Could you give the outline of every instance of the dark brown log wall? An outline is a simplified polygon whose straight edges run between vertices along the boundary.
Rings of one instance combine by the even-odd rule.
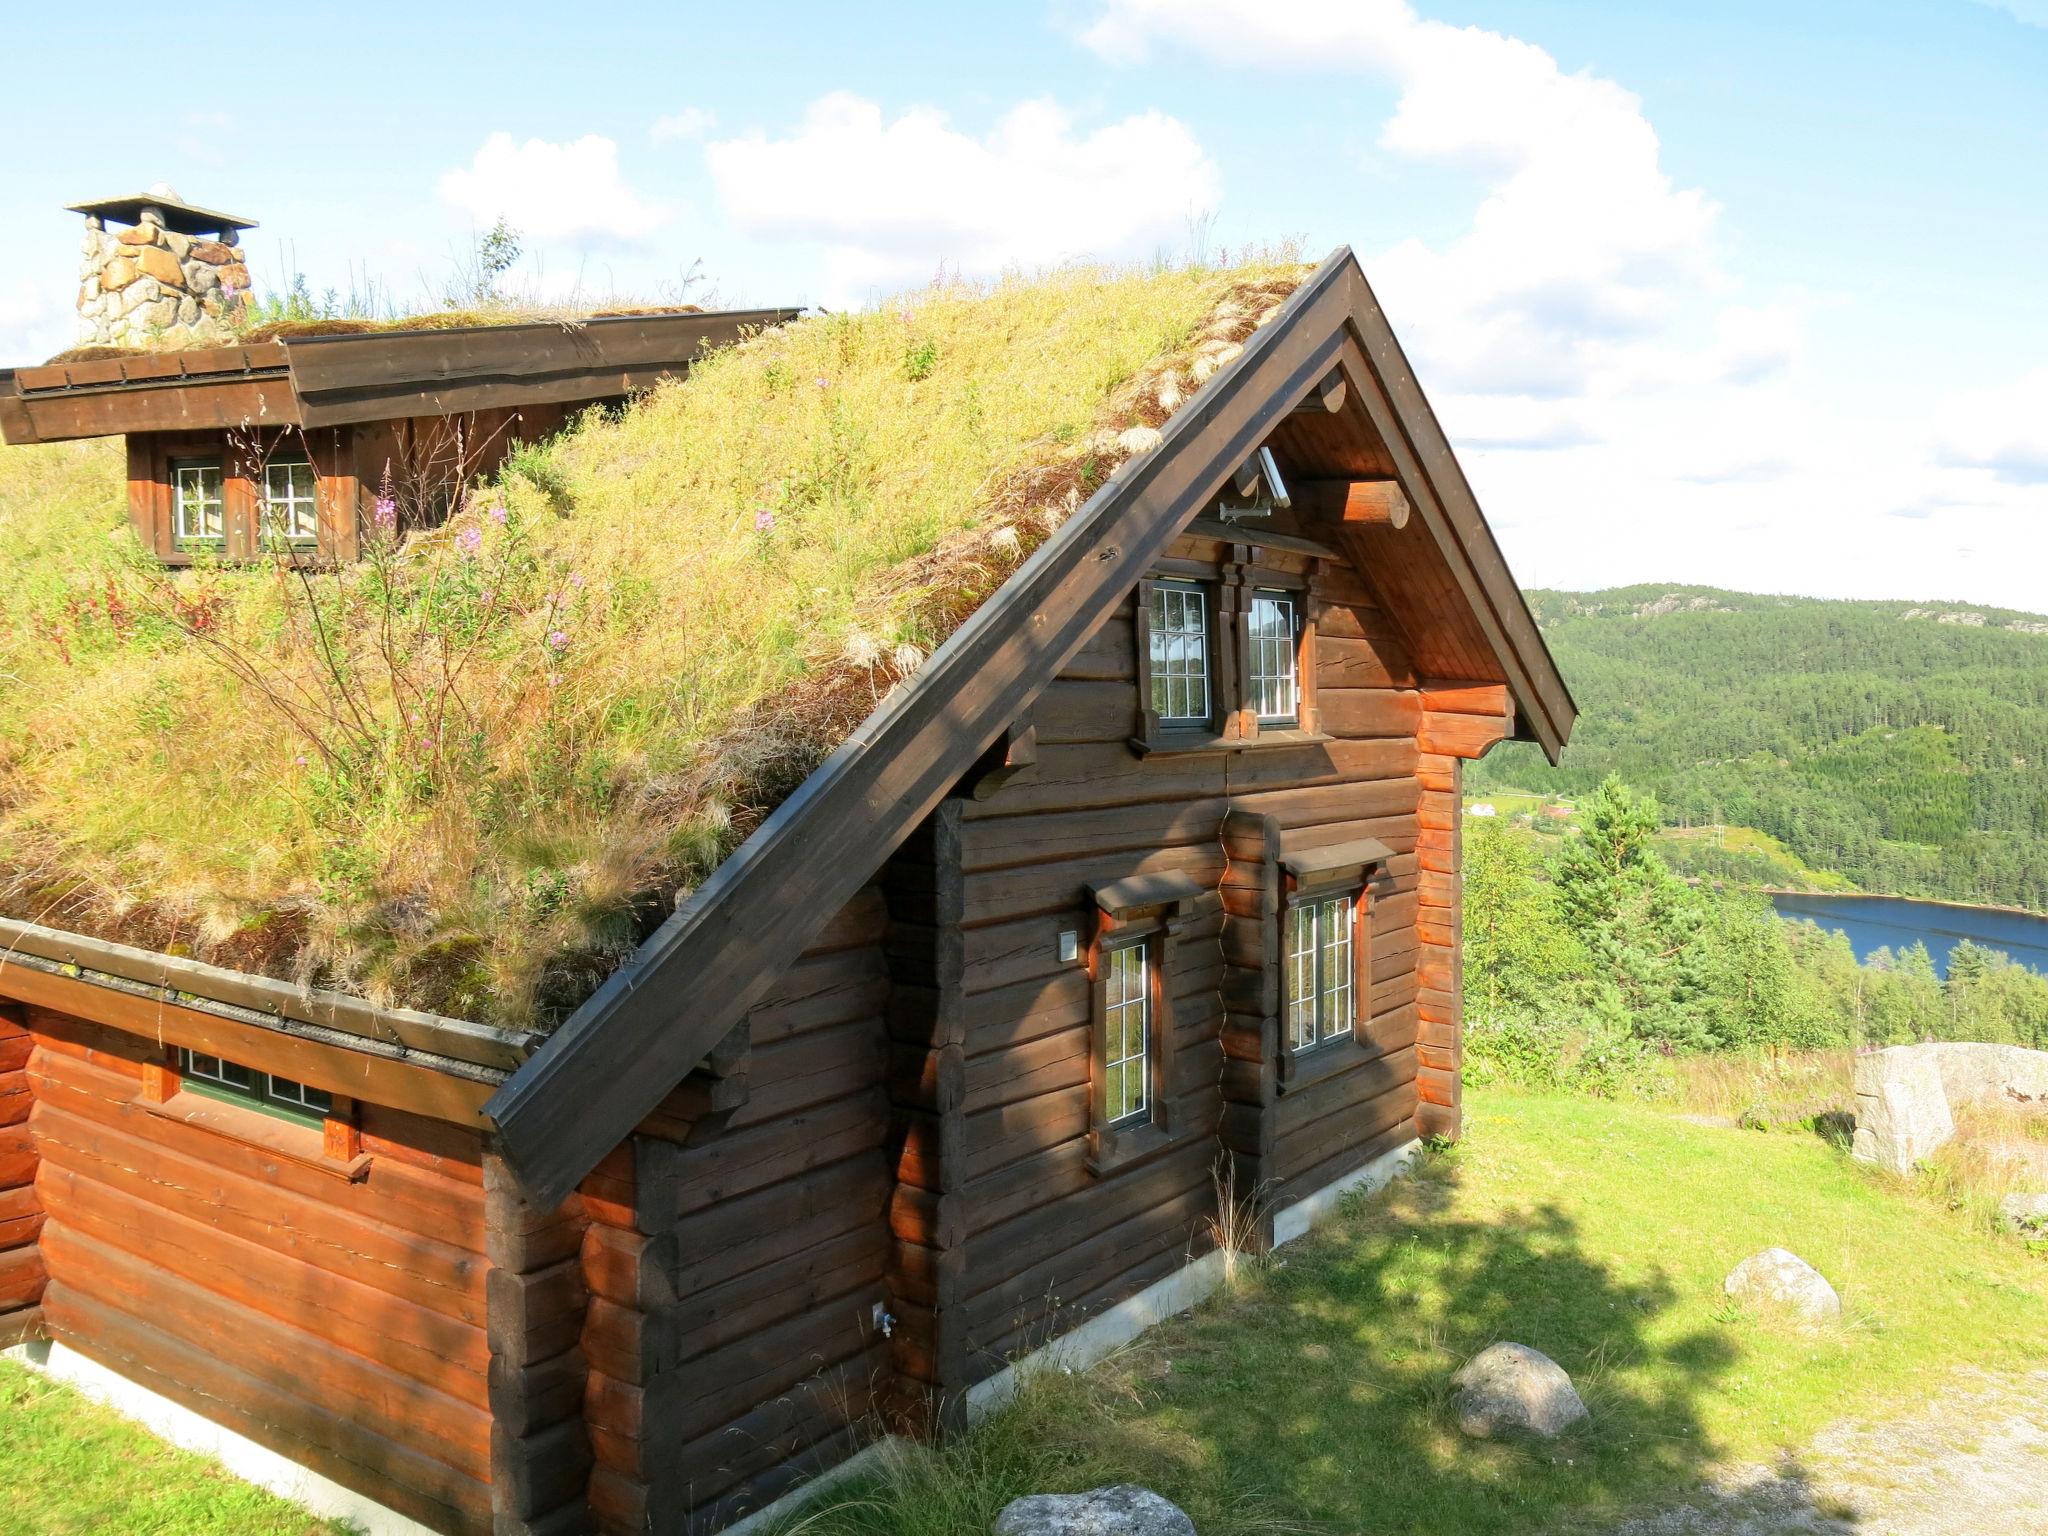
[[[33,1043],[21,1006],[0,1002],[0,1348],[42,1336],[40,1306],[45,1278],[38,1242],[44,1215],[34,1186],[37,1158],[29,1122],[34,1097],[27,1070]]]
[[[468,1132],[396,1111],[358,1105],[364,1164],[356,1179],[149,1105],[141,1095],[145,1066],[158,1057],[154,1045],[56,1012],[28,1010],[34,1043],[27,1070],[35,1101],[28,1122],[39,1158],[34,1187],[47,1216],[39,1246],[49,1278],[42,1309],[48,1334],[137,1382],[442,1532],[492,1531],[484,1214],[478,1140]]]
[[[1239,1189],[1269,1209],[1308,1193],[1412,1135],[1416,1101],[1420,692],[1400,636],[1359,577],[1338,567],[1324,574],[1316,637],[1316,700],[1328,744],[1141,758],[1129,745],[1136,699],[1135,631],[1127,604],[1033,705],[1037,762],[983,800],[966,802],[961,826],[966,1318],[973,1378],[1130,1295],[1210,1247],[1219,1139],[1252,1155],[1238,1161]],[[1350,1067],[1290,1096],[1274,1096],[1260,1046],[1225,1038],[1226,959],[1275,979],[1279,957],[1246,949],[1231,925],[1251,920],[1255,899],[1233,890],[1224,819],[1231,811],[1313,844],[1374,836],[1394,851],[1373,887],[1370,1042]],[[1227,912],[1201,921],[1177,946],[1171,1097],[1177,1134],[1168,1152],[1100,1175],[1088,1168],[1091,993],[1084,967],[1057,959],[1060,931],[1088,932],[1087,886],[1131,874],[1179,870],[1224,893]],[[1215,541],[1187,536],[1173,550],[1176,557],[1214,563],[1223,553]],[[1306,569],[1305,557],[1268,551],[1267,565]],[[1249,1073],[1225,1073],[1225,1049],[1249,1056]]]
[[[490,1462],[495,1536],[577,1536],[592,1525],[587,1495],[592,1460],[584,1413],[588,1371],[580,1343],[589,1299],[581,1258],[587,1221],[583,1191],[556,1209],[542,1208],[529,1201],[494,1150],[487,1147],[482,1162],[486,1252],[491,1264],[486,1286],[491,1426]]]
[[[587,1186],[583,1268],[592,1297],[582,1343],[590,1368],[585,1407],[595,1459],[590,1502],[605,1532],[707,1530],[771,1501],[803,1476],[839,1461],[869,1432],[889,1378],[890,1344],[873,1328],[873,1310],[883,1299],[893,1172],[885,1146],[889,1125],[883,1070],[887,916],[881,896],[871,889],[849,904],[704,1069],[692,1074]]]

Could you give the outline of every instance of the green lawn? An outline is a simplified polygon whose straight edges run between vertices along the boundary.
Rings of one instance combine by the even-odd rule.
[[[232,1477],[208,1458],[173,1449],[121,1417],[11,1361],[0,1361],[0,1474],[6,1492],[0,1498],[0,1536],[343,1536],[349,1526],[317,1519],[296,1506]]]
[[[1708,1465],[1777,1460],[1838,1418],[1874,1419],[1934,1392],[1956,1366],[2018,1367],[2048,1357],[2048,1262],[1898,1190],[1816,1137],[1700,1126],[1651,1108],[1489,1091],[1469,1097],[1467,1139],[1385,1196],[1358,1204],[1196,1313],[1166,1325],[1106,1369],[1040,1381],[1012,1408],[938,1454],[908,1457],[891,1474],[842,1484],[795,1523],[808,1536],[953,1536],[984,1531],[1008,1498],[1132,1478],[1188,1507],[1203,1536],[1302,1530],[1443,1535],[1558,1529],[1685,1493]],[[0,1502],[0,1536],[88,1533],[303,1533],[336,1531],[17,1367],[0,1362],[0,1427],[9,1496]],[[1463,1358],[1504,1337],[1553,1355],[1576,1378],[1594,1414],[1592,1430],[1552,1455],[1464,1442],[1446,1423],[1447,1380]],[[1837,1284],[1848,1312],[1842,1328],[1811,1335],[1730,1308],[1718,1286],[1736,1260],[1775,1242],[1805,1255]]]
[[[1010,1496],[1132,1478],[1158,1488],[1188,1508],[1203,1536],[1292,1529],[1450,1536],[1586,1524],[1690,1489],[1708,1464],[1778,1459],[1836,1418],[1877,1416],[1933,1390],[1958,1365],[2014,1366],[2048,1352],[2048,1264],[1893,1189],[1815,1137],[1702,1127],[1648,1108],[1491,1092],[1470,1097],[1467,1140],[1386,1197],[1354,1207],[1230,1295],[1158,1330],[1120,1362],[1086,1377],[1049,1381],[948,1453],[847,1488],[801,1522],[806,1536],[944,1536],[981,1529]],[[1591,1432],[1552,1455],[1464,1442],[1446,1422],[1447,1379],[1463,1360],[1494,1339],[1518,1339],[1554,1357],[1575,1377],[1594,1415]],[[1846,1325],[1812,1336],[1728,1306],[1719,1282],[1738,1259],[1776,1243],[1814,1261],[1844,1296]]]

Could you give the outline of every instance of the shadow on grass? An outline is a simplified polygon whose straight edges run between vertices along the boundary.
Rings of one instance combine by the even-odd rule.
[[[965,1536],[986,1531],[1010,1498],[1132,1481],[1154,1488],[1187,1509],[1202,1536],[1305,1532],[1367,1536],[1471,1536],[1512,1531],[1637,1531],[1642,1536],[1854,1531],[1818,1497],[1806,1472],[1791,1461],[1737,1489],[1705,1476],[1717,1457],[1695,1405],[1741,1366],[1728,1334],[1711,1324],[1675,1337],[1649,1326],[1681,1299],[1668,1277],[1625,1278],[1585,1247],[1572,1217],[1550,1204],[1475,1219],[1457,1209],[1458,1156],[1454,1151],[1304,1242],[1282,1249],[1234,1290],[1161,1327],[1095,1372],[1035,1376],[1012,1405],[945,1447],[895,1456],[887,1472],[853,1481],[780,1530],[811,1536]],[[1545,1352],[1573,1377],[1592,1415],[1576,1435],[1543,1446],[1469,1440],[1456,1430],[1450,1378],[1468,1357],[1502,1339]]]
[[[1105,1426],[1104,1456],[1147,1471],[1186,1503],[1203,1533],[1265,1528],[1445,1535],[1581,1525],[1607,1528],[1630,1511],[1720,1500],[1705,1494],[1702,1475],[1715,1456],[1694,1404],[1737,1365],[1728,1336],[1713,1327],[1651,1341],[1646,1326],[1679,1299],[1669,1278],[1624,1279],[1584,1247],[1572,1218],[1550,1204],[1475,1220],[1455,1210],[1458,1163],[1453,1155],[1308,1242],[1281,1250],[1246,1288],[1163,1330],[1121,1365],[1135,1385],[1134,1407]],[[1500,1339],[1526,1344],[1553,1358],[1572,1376],[1592,1414],[1575,1435],[1544,1445],[1471,1441],[1456,1430],[1450,1378],[1467,1358]],[[1782,1529],[1851,1530],[1815,1511],[1802,1471],[1788,1465],[1774,1484],[1789,1509],[1804,1502],[1816,1522]]]

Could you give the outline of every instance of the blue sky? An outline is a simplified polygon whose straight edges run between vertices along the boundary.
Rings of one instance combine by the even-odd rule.
[[[719,300],[849,305],[948,272],[1297,240],[1311,256],[1347,242],[1361,254],[1525,582],[1579,587],[1635,580],[2048,606],[2048,0],[1671,7],[1483,0],[1418,7],[1389,0],[1055,0],[1043,5],[495,5],[485,23],[452,6],[293,7],[260,27],[224,25],[203,68],[151,88],[90,86],[102,64],[48,8],[13,18],[0,75],[15,123],[62,124],[0,184],[0,360],[30,360],[68,344],[77,229],[63,204],[171,180],[187,198],[262,221],[248,242],[260,286],[302,270],[316,289],[366,285],[406,302],[436,294],[474,231],[507,213],[530,248],[511,285],[544,293],[670,292],[696,264]]]

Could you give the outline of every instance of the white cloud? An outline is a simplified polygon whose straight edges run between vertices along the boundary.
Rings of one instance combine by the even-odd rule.
[[[1076,257],[1135,258],[1184,240],[1193,219],[1213,209],[1221,196],[1217,171],[1187,128],[1173,117],[1146,111],[1085,133],[1052,101],[1027,101],[1008,112],[984,138],[961,131],[940,111],[916,107],[888,120],[877,103],[839,91],[814,101],[792,134],[772,139],[760,133],[712,143],[705,152],[723,207],[735,226],[750,235],[821,242],[826,246],[835,303],[874,289],[927,278],[942,265],[979,273]]]
[[[1261,0],[1112,0],[1083,40],[1110,58],[1139,58],[1157,41],[1192,46],[1242,67],[1356,72],[1393,80],[1401,94],[1378,142],[1394,158],[1479,172],[1489,185],[1466,233],[1442,246],[1406,240],[1371,262],[1374,284],[1403,331],[1445,387],[1546,397],[1583,391],[1617,346],[1669,325],[1687,296],[1721,284],[1709,244],[1718,209],[1700,190],[1678,188],[1661,166],[1659,141],[1634,94],[1591,73],[1566,73],[1544,49],[1499,33],[1423,19],[1403,0],[1308,0],[1284,6]]]
[[[25,363],[41,360],[69,346],[73,331],[72,316],[62,300],[75,290],[70,283],[58,285],[21,278],[0,285],[0,360]]]
[[[656,144],[692,140],[704,137],[716,124],[715,114],[708,109],[692,106],[675,113],[661,116],[650,126],[650,139]]]
[[[2048,485],[2048,368],[2034,370],[2011,383],[1958,395],[1946,403],[1935,416],[1940,460],[1945,464],[1989,471],[1998,481],[2021,485]]]
[[[1082,41],[1105,58],[1135,64],[1170,50],[1189,50],[1305,96],[1354,75],[1392,83],[1398,96],[1376,142],[1380,159],[1475,176],[1481,188],[1466,226],[1448,240],[1407,239],[1363,259],[1521,579],[1533,585],[1603,585],[1664,578],[1839,596],[1958,597],[2039,609],[2048,557],[2048,372],[1948,407],[1931,423],[1931,404],[1896,397],[1888,418],[1851,415],[1816,396],[1807,316],[1836,301],[1801,291],[1747,294],[1721,262],[1716,200],[1672,179],[1642,100],[1614,81],[1564,69],[1541,47],[1499,33],[1425,19],[1403,0],[1100,0]],[[1352,201],[1361,209],[1383,189],[1361,168]],[[1333,182],[1326,206],[1343,218],[1342,182]]]
[[[2048,30],[2048,0],[1978,0],[1978,3],[2003,12],[2024,25]]]
[[[450,170],[439,179],[439,197],[486,228],[502,216],[530,242],[600,243],[642,240],[669,221],[671,211],[634,189],[621,175],[616,141],[594,134],[561,144],[533,138],[518,144],[509,133],[497,132],[486,138],[469,167]]]

